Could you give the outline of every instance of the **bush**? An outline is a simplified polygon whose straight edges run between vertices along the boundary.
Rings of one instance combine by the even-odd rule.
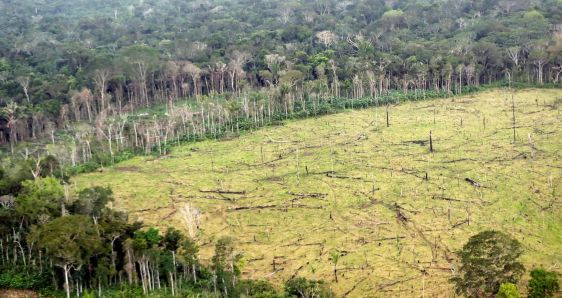
[[[237,285],[237,291],[240,297],[253,297],[268,298],[272,298],[281,297],[276,291],[272,284],[267,281],[263,280],[241,280]]]
[[[530,271],[531,279],[528,284],[529,298],[535,298],[552,297],[554,293],[560,289],[556,272],[547,271],[541,268],[537,268]]]
[[[335,296],[334,294],[324,281],[310,280],[300,277],[288,280],[285,284],[285,290],[288,297],[296,297],[300,298],[309,297],[330,298]]]
[[[520,298],[520,294],[515,284],[509,283],[504,283],[500,285],[500,286],[498,294],[497,293],[496,298]]]
[[[36,270],[28,270],[25,268],[16,268],[12,269],[0,270],[0,288],[19,289],[26,289],[33,290],[49,288],[51,285],[51,281],[50,276],[45,270],[42,274]]]

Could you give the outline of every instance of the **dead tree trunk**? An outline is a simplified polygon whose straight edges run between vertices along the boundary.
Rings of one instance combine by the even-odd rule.
[[[430,152],[433,152],[433,148],[432,135],[432,131],[430,131],[429,134],[429,140],[430,148]]]

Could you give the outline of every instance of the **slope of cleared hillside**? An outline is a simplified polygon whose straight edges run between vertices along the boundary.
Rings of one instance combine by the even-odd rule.
[[[367,296],[450,296],[452,288],[448,281],[457,265],[454,253],[471,235],[486,229],[503,230],[524,243],[523,260],[528,270],[537,264],[559,272],[562,261],[562,90],[527,90],[515,92],[513,99],[505,89],[463,97],[408,103],[389,108],[389,128],[386,123],[386,108],[375,108],[286,123],[282,126],[264,129],[230,140],[201,142],[175,148],[171,154],[162,158],[138,157],[98,172],[79,176],[73,179],[77,189],[93,185],[111,186],[115,193],[114,207],[130,212],[132,219],[139,219],[161,227],[174,226],[189,230],[189,218],[184,211],[187,206],[200,212],[200,229],[194,231],[205,257],[211,256],[214,240],[223,235],[233,235],[245,256],[244,275],[280,281],[298,275],[329,280],[336,293],[352,297]],[[343,255],[338,264],[339,282],[335,284],[330,254],[338,249]],[[429,151],[429,131],[432,135],[434,152]]]

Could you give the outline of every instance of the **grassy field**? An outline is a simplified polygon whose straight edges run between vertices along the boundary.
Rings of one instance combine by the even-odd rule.
[[[186,216],[186,206],[199,212],[199,229],[194,231],[201,246],[203,259],[211,256],[214,240],[223,235],[233,235],[245,257],[244,276],[280,282],[293,276],[327,279],[337,294],[352,297],[389,297],[452,296],[453,290],[448,281],[457,265],[454,253],[475,233],[489,228],[507,232],[524,244],[525,252],[522,258],[527,270],[539,265],[562,273],[562,90],[527,90],[515,92],[513,99],[505,89],[456,98],[408,103],[389,107],[389,128],[386,123],[386,108],[375,108],[286,123],[282,126],[262,129],[232,140],[208,141],[177,147],[166,157],[138,157],[98,172],[73,178],[76,189],[96,185],[112,187],[116,196],[115,208],[130,212],[131,217],[163,228],[171,226],[189,230],[190,216]],[[337,249],[344,255],[337,264],[339,281],[335,283],[330,254]],[[430,130],[432,134],[434,153],[429,150]]]

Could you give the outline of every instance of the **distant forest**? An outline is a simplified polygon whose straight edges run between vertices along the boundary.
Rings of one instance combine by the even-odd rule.
[[[25,147],[26,157],[37,152],[28,144],[51,144],[47,151],[63,164],[114,161],[117,152],[163,152],[170,141],[238,131],[245,123],[264,123],[280,115],[287,118],[295,111],[305,111],[335,100],[375,100],[398,91],[402,95],[426,96],[427,92],[457,94],[467,87],[493,83],[559,84],[562,71],[562,0],[366,0],[344,1],[326,0],[286,1],[282,0],[198,1],[172,0],[74,0],[4,0],[0,4],[0,144],[13,155],[18,145]],[[149,113],[147,107],[160,107],[160,113]]]

